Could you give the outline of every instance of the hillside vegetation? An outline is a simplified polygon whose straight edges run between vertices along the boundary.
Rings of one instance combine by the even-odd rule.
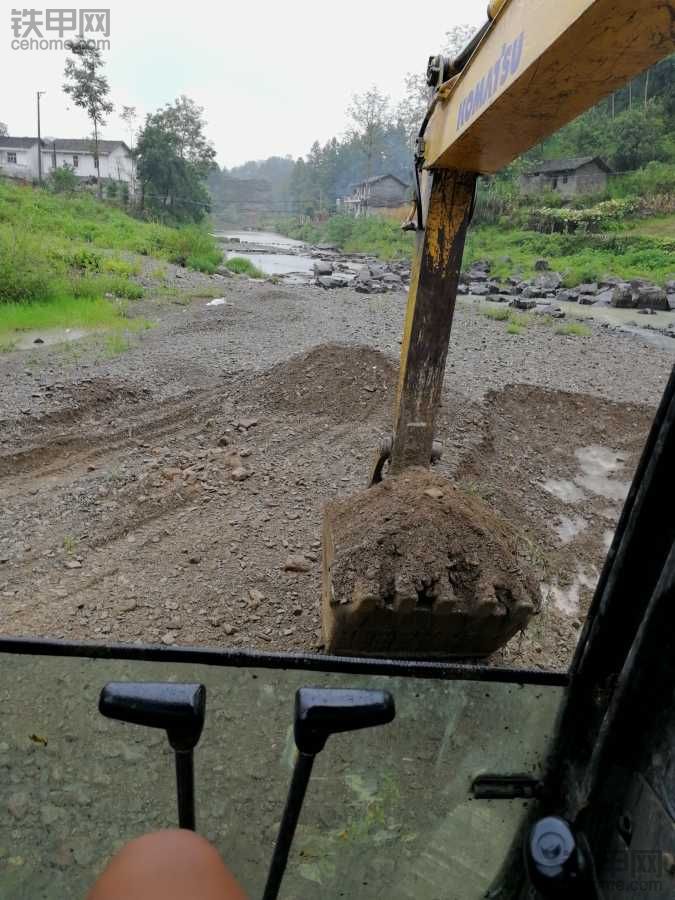
[[[210,273],[221,262],[221,254],[214,241],[205,229],[194,225],[177,228],[136,220],[117,207],[98,200],[86,193],[69,196],[0,180],[0,328],[17,327],[7,323],[40,319],[34,306],[52,307],[41,319],[91,324],[91,319],[110,319],[113,298],[139,299],[144,291],[132,277],[140,272],[138,255],[154,257]],[[33,304],[32,312],[17,308]]]

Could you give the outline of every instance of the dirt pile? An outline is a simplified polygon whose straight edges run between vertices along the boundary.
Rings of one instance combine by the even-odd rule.
[[[373,413],[389,410],[396,380],[396,367],[384,354],[366,346],[342,346],[329,344],[317,346],[308,352],[269,369],[262,378],[258,399],[270,410],[292,413],[321,415],[339,420],[359,420]]]
[[[423,469],[414,469],[343,501],[330,503],[325,510],[323,623],[327,647],[332,652],[375,653],[406,656],[465,657],[483,656],[495,651],[522,629],[539,606],[539,591],[528,567],[518,556],[518,533],[478,497],[464,494],[442,477]]]

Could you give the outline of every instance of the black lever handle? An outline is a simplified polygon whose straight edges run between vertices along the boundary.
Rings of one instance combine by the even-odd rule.
[[[295,694],[294,736],[299,753],[294,769],[288,795],[273,854],[262,900],[276,900],[279,891],[316,755],[324,749],[327,739],[332,734],[368,728],[389,723],[395,718],[395,707],[393,697],[387,691],[300,688]]]
[[[201,736],[205,719],[206,688],[202,684],[110,682],[102,689],[99,701],[99,711],[106,717],[147,727],[160,728],[166,731],[169,743],[175,753],[179,827],[195,830],[194,776],[193,751]]]
[[[388,692],[372,690],[349,690],[301,688],[296,692],[295,707],[294,734],[297,748],[300,752],[315,755],[323,749],[328,738],[332,734],[368,728],[389,723],[395,716],[395,708],[393,698]]]

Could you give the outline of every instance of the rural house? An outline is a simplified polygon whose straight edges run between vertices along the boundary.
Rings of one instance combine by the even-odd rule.
[[[70,167],[78,178],[95,178],[96,173],[94,141],[89,139],[43,139],[40,144],[43,178],[55,168]],[[38,151],[38,138],[0,136],[0,175],[30,181],[36,180],[39,176]],[[133,179],[133,162],[129,148],[123,141],[100,140],[98,144],[100,178],[131,183]]]
[[[566,197],[584,194],[601,193],[606,187],[611,169],[601,157],[582,157],[544,161],[521,176],[521,191],[527,195],[547,191],[554,191]]]
[[[353,185],[351,195],[342,199],[339,205],[346,212],[355,216],[370,215],[397,215],[408,198],[408,184],[392,174],[383,174],[365,180]]]

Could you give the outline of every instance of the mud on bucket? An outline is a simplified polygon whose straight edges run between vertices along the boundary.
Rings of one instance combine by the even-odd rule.
[[[329,653],[419,658],[480,657],[493,653],[526,626],[532,615],[539,611],[540,597],[536,579],[518,552],[519,536],[512,526],[477,497],[465,494],[445,479],[425,469],[412,469],[346,499],[329,503],[324,510],[322,623],[326,648]]]

